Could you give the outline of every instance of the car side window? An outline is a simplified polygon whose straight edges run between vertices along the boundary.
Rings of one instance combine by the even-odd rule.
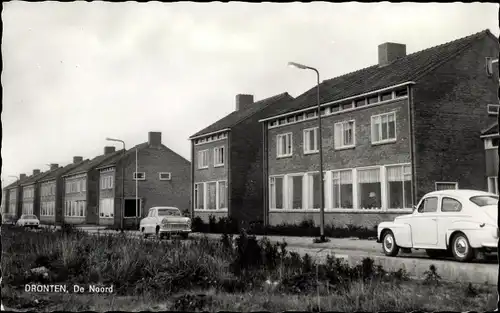
[[[462,207],[461,203],[455,199],[446,197],[443,197],[442,201],[441,212],[460,212],[462,208]]]
[[[428,213],[437,212],[438,202],[438,198],[436,197],[428,197],[430,198],[426,198],[420,205],[418,209],[418,212],[421,213]]]

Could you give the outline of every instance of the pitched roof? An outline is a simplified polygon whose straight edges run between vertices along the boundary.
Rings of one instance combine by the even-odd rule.
[[[190,137],[191,138],[210,133],[219,131],[224,129],[233,127],[251,116],[256,113],[268,107],[277,105],[278,104],[282,104],[291,100],[294,98],[286,92],[280,94],[257,101],[252,104],[246,105],[238,111],[235,111],[222,118],[209,126],[199,131]]]
[[[83,162],[75,163],[71,163],[63,167],[59,167],[59,168],[52,171],[47,175],[43,178],[39,180],[40,182],[47,181],[55,179],[60,175],[62,175],[66,173],[76,167],[80,165],[86,161],[81,161]]]
[[[340,100],[404,83],[417,80],[422,77],[465,49],[478,40],[488,36],[496,39],[492,33],[488,30],[484,30],[475,34],[443,44],[410,54],[394,61],[386,66],[373,65],[369,67],[330,79],[323,81],[320,85],[320,103],[326,103]],[[291,103],[280,108],[276,115],[284,114],[314,106],[317,102],[317,86],[315,86],[299,96]]]
[[[101,163],[97,168],[102,168],[106,167],[113,166],[122,158],[125,156],[129,155],[131,152],[135,152],[135,148],[141,149],[149,144],[147,142],[145,143],[140,144],[133,148],[125,151],[125,153],[123,153],[123,149],[119,150],[117,154]]]
[[[39,181],[45,177],[52,172],[52,170],[48,170],[48,171],[43,172],[36,175],[29,176],[27,180],[26,180],[21,183],[22,186],[26,185],[30,185],[35,183]]]
[[[26,177],[26,178],[18,180],[12,183],[5,187],[5,189],[11,189],[12,187],[16,187],[23,184],[24,182],[33,177],[33,175],[29,176]]]
[[[494,135],[499,133],[499,126],[498,122],[496,122],[484,130],[482,131],[481,136]]]
[[[114,156],[120,152],[121,154],[121,150],[120,150],[113,153],[107,155],[103,154],[96,157],[90,160],[85,160],[82,164],[71,170],[62,176],[68,176],[80,173],[87,172],[99,166],[104,162],[110,158]]]

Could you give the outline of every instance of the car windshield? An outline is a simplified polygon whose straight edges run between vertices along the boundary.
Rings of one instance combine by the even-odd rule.
[[[470,201],[481,207],[486,206],[493,205],[497,205],[498,203],[498,196],[494,196],[486,195],[484,196],[475,196],[470,198]]]
[[[35,215],[25,215],[24,214],[23,219],[37,219]]]
[[[175,209],[159,209],[158,212],[158,216],[181,216],[181,214],[179,210]]]

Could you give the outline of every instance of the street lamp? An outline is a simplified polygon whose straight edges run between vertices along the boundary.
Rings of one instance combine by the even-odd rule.
[[[121,222],[121,231],[123,231],[123,227],[125,208],[125,190],[124,185],[125,179],[124,181],[125,175],[125,167],[126,166],[122,165],[122,203]],[[107,141],[121,142],[123,145],[123,156],[125,156],[125,143],[123,140],[111,138],[106,138]]]
[[[320,95],[319,91],[320,79],[319,71],[312,67],[293,62],[288,62],[288,65],[300,69],[304,69],[311,70],[315,72],[317,77],[317,105],[318,127],[318,147],[319,153],[320,191],[320,241],[325,242],[326,240],[324,232],[324,185],[323,162],[322,139],[322,131],[321,116]]]

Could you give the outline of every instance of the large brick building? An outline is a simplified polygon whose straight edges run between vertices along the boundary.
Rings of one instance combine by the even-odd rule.
[[[498,39],[487,30],[473,35],[408,55],[404,44],[386,43],[378,47],[378,64],[322,82],[319,87],[322,119],[323,162],[325,193],[325,222],[339,225],[354,224],[372,227],[384,220],[390,220],[397,215],[410,212],[420,197],[433,190],[447,188],[487,189],[487,179],[484,169],[484,146],[480,139],[481,131],[497,119],[487,113],[487,104],[497,102],[498,81],[485,75],[485,58],[498,56],[499,50]],[[264,198],[264,221],[269,224],[294,223],[310,218],[319,224],[319,165],[316,92],[316,86],[283,106],[280,112],[261,120],[265,130],[264,176],[268,182]]]
[[[96,199],[98,199],[98,224],[103,225],[113,225],[121,228],[121,216],[124,216],[123,222],[125,227],[136,228],[141,218],[147,215],[149,208],[156,206],[173,206],[187,212],[190,207],[190,162],[164,145],[163,146],[160,132],[149,132],[148,141],[138,145],[126,151],[122,150],[96,167],[99,175]],[[122,215],[122,198],[125,202],[124,213]],[[124,185],[122,183],[122,173],[125,174]],[[136,168],[136,150],[137,152],[137,171]],[[136,181],[137,183],[137,196],[136,193]],[[124,193],[121,191],[124,186]],[[136,205],[136,195],[138,200]]]
[[[6,215],[17,217],[21,216],[22,208],[22,189],[21,184],[25,182],[29,177],[24,173],[19,175],[18,180],[8,185],[4,188],[5,190],[6,198],[5,205]]]
[[[263,148],[262,143],[263,129],[258,120],[274,112],[276,107],[280,108],[286,103],[293,99],[287,92],[255,102],[253,96],[241,94],[236,96],[236,110],[190,137],[192,156],[192,174],[193,216],[198,216],[207,221],[210,214],[220,218],[229,216],[237,220],[246,221],[262,220],[262,210],[263,182],[261,161],[263,157]]]
[[[42,172],[38,169],[33,170],[33,175],[28,179],[21,184],[22,192],[22,205],[22,214],[31,214],[35,215],[40,218],[40,186],[39,181],[44,178],[54,170],[58,168],[58,164],[51,164],[51,169],[45,172]]]

